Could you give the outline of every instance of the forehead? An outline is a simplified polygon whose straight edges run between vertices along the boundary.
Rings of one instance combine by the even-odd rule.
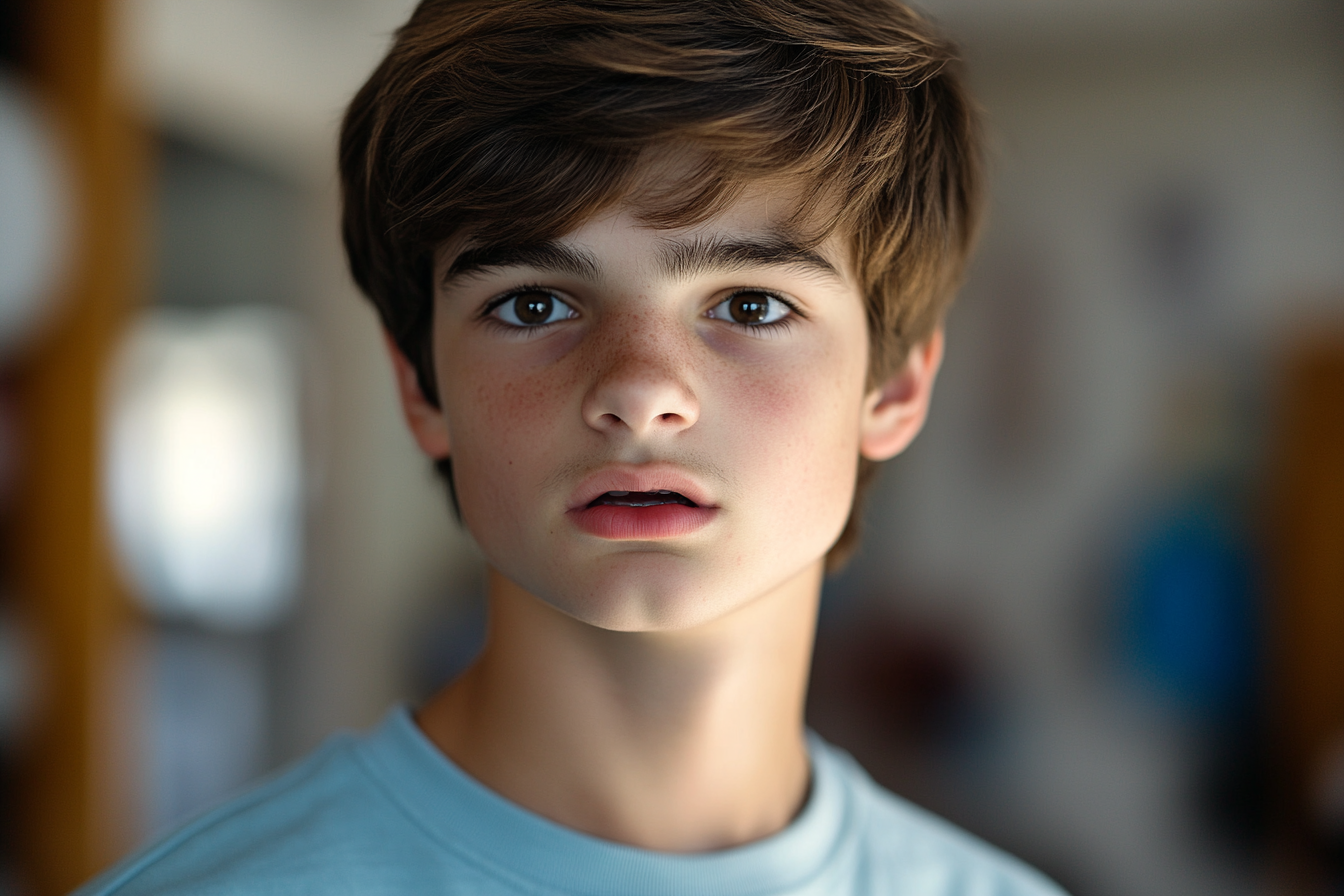
[[[442,283],[491,268],[526,267],[557,270],[585,279],[595,279],[610,265],[642,268],[681,278],[710,270],[789,265],[812,275],[848,280],[852,265],[850,242],[834,224],[834,213],[820,203],[807,201],[799,187],[779,179],[760,179],[740,185],[726,202],[699,220],[686,223],[668,219],[669,198],[679,184],[676,169],[658,168],[648,172],[621,200],[567,230],[527,239],[491,239],[488,227],[444,241],[435,253],[436,282]]]

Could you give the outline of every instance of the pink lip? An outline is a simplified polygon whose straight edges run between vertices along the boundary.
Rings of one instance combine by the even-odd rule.
[[[591,535],[610,540],[655,540],[688,535],[708,524],[717,512],[717,508],[691,507],[679,504],[664,504],[650,507],[632,507],[605,505],[570,511],[571,516],[579,528]]]
[[[589,534],[609,540],[655,540],[686,535],[706,526],[719,511],[702,487],[674,467],[648,465],[636,467],[608,468],[585,479],[575,491],[568,513],[578,527]],[[588,507],[591,502],[608,491],[651,492],[661,490],[677,492],[696,503],[696,508],[680,504],[667,504],[645,507],[603,505]]]

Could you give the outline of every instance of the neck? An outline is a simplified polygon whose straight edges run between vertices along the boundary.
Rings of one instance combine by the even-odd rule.
[[[598,837],[650,849],[679,852],[721,849],[759,839],[783,829],[800,809],[806,795],[809,773],[803,730],[802,711],[821,573],[820,564],[723,618],[686,632],[613,632],[569,618],[492,570],[490,584],[490,631],[483,654],[467,672],[436,695],[418,714],[418,722],[430,739],[472,777],[509,800],[558,823]]]

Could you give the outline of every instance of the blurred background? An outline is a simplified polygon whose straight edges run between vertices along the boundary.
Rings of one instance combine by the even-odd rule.
[[[992,136],[993,200],[982,250],[949,324],[949,352],[928,429],[868,496],[865,548],[825,590],[808,718],[891,787],[1037,864],[1078,896],[1344,894],[1344,8],[1331,0],[932,0],[924,5],[963,42]],[[419,700],[470,661],[483,631],[480,560],[450,519],[443,491],[403,430],[373,315],[348,280],[339,246],[332,142],[341,111],[413,5],[407,0],[4,0],[0,5],[0,894],[62,894],[122,853],[310,749],[336,728],[371,726],[394,700]]]

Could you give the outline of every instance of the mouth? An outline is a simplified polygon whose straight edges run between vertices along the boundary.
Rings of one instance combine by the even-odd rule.
[[[646,466],[608,468],[587,479],[577,490],[567,517],[583,532],[605,540],[622,541],[654,541],[688,535],[707,525],[717,516],[719,509],[700,485],[679,470],[668,465],[655,464]]]
[[[693,508],[701,506],[678,492],[667,490],[645,491],[633,491],[611,490],[598,496],[586,505],[587,509],[602,506],[641,508],[675,504]]]

